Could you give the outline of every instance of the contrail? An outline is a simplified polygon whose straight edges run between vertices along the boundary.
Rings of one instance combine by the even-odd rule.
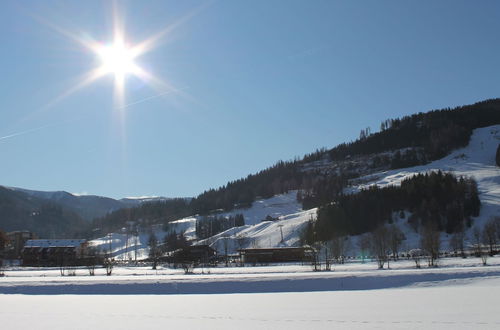
[[[47,124],[42,126],[22,131],[3,136],[0,137],[0,141],[27,134],[37,131],[45,129],[51,127],[72,123],[81,119],[83,117],[79,117],[74,119],[65,121],[63,122]]]
[[[0,141],[3,140],[15,137],[22,135],[29,134],[29,133],[44,129],[49,127],[57,125],[58,124],[49,124],[43,126],[27,130],[19,132],[4,136],[0,137]]]
[[[51,127],[66,124],[64,123],[53,123],[38,127],[14,133],[0,137],[0,141],[6,140],[12,138],[45,129]],[[155,95],[129,103],[121,107],[114,108],[119,110],[127,108],[162,96],[184,90],[188,89],[188,87],[178,89],[174,89]],[[78,118],[66,122],[69,123],[79,120],[83,118]]]
[[[127,108],[135,105],[141,103],[148,101],[155,98],[161,97],[161,96],[173,93],[184,90],[188,89],[188,87],[184,87],[186,88],[175,89],[174,91],[174,89],[155,95],[129,103],[125,105],[120,107],[116,107],[115,109],[119,110]]]

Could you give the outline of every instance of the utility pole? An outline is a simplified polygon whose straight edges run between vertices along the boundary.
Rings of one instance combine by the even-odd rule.
[[[109,258],[113,257],[112,256],[112,234],[110,233],[108,233],[108,237],[109,249]]]
[[[134,232],[135,239],[134,240],[134,244],[135,260],[135,265],[137,265],[137,256],[138,240],[138,232]]]
[[[283,224],[278,225],[279,229],[280,227],[281,237],[281,242],[279,243],[283,243],[284,241],[282,228],[283,226]]]

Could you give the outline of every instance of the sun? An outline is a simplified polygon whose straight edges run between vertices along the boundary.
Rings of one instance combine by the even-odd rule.
[[[79,78],[76,84],[72,86],[44,107],[49,107],[88,85],[105,76],[114,75],[114,109],[123,110],[126,106],[126,82],[131,77],[137,78],[151,87],[161,95],[173,93],[179,95],[181,91],[167,81],[158,78],[153,74],[138,64],[137,59],[157,47],[161,43],[167,42],[173,31],[204,9],[206,5],[198,7],[158,32],[139,42],[132,43],[126,33],[123,15],[117,3],[112,1],[112,23],[111,40],[99,41],[87,34],[82,35],[73,33],[67,29],[58,26],[42,18],[39,19],[51,28],[81,45],[86,51],[90,51],[95,57],[97,65]]]
[[[139,72],[139,68],[134,61],[137,56],[133,49],[128,47],[124,42],[119,41],[109,45],[104,45],[96,48],[96,52],[101,62],[100,71],[104,74],[114,74],[115,78],[120,79],[129,74],[136,74]]]

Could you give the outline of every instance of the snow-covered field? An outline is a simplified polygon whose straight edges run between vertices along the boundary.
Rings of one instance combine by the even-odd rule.
[[[377,270],[374,262],[354,262],[336,266],[332,272],[313,272],[309,265],[279,265],[264,267],[238,267],[198,269],[191,275],[184,275],[180,270],[161,268],[156,272],[146,267],[117,267],[113,275],[108,277],[99,269],[94,277],[87,276],[85,269],[77,270],[76,276],[60,277],[58,269],[8,269],[5,277],[0,279],[0,315],[4,329],[34,327],[41,329],[77,329],[100,328],[112,329],[163,328],[167,326],[182,326],[188,329],[202,328],[211,329],[257,328],[262,329],[424,329],[494,329],[500,327],[500,319],[496,302],[500,293],[500,256],[488,260],[489,266],[481,266],[478,258],[461,259],[457,258],[439,259],[440,268],[414,269],[411,261],[405,260],[391,263],[391,270]]]

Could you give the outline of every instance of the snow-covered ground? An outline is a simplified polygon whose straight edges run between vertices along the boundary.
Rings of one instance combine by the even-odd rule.
[[[355,262],[336,266],[332,272],[313,272],[308,265],[279,265],[267,267],[227,267],[198,270],[193,275],[185,275],[179,270],[162,268],[155,272],[147,268],[116,268],[114,275],[108,277],[99,269],[94,277],[85,275],[85,269],[77,270],[77,276],[58,277],[58,269],[8,269],[5,277],[0,279],[0,314],[3,329],[15,328],[62,329],[68,328],[77,329],[101,328],[112,329],[163,328],[167,326],[182,326],[187,328],[222,329],[332,329],[492,329],[500,327],[496,301],[500,291],[500,257],[489,258],[489,266],[481,266],[478,258],[461,259],[457,258],[441,259],[439,268],[414,269],[410,261],[393,262],[390,270],[377,270],[374,262]]]

